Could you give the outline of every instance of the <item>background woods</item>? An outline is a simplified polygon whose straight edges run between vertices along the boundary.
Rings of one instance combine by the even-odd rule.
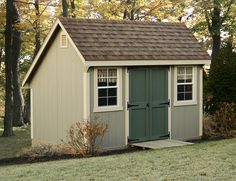
[[[235,64],[235,35],[236,27],[235,18],[236,4],[235,0],[223,1],[225,0],[211,0],[207,1],[203,0],[198,1],[188,0],[152,0],[150,1],[144,0],[45,0],[0,0],[0,101],[0,115],[4,120],[4,131],[3,136],[9,136],[13,135],[12,126],[19,126],[30,122],[30,95],[29,91],[21,89],[21,81],[40,48],[43,41],[53,23],[58,16],[77,18],[121,19],[136,21],[158,21],[183,22],[194,32],[196,37],[209,52],[212,56],[212,63],[210,73],[205,75],[205,92],[204,97],[205,111],[211,113],[215,111],[219,103],[224,101],[235,102],[236,83]],[[224,76],[224,82],[220,79]]]

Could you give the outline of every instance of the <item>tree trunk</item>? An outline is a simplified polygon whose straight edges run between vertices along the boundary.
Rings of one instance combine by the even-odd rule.
[[[5,69],[6,81],[6,85],[5,102],[5,108],[4,127],[3,136],[7,137],[10,136],[14,135],[12,127],[13,115],[13,94],[12,75],[12,53],[11,48],[12,34],[13,12],[13,0],[6,0],[6,20],[5,39],[5,65],[6,71]]]
[[[212,53],[211,60],[212,58],[211,67],[213,68],[217,60],[217,59],[221,44],[221,29],[222,25],[221,12],[221,5],[219,0],[214,0],[214,7],[212,17],[212,25],[210,31],[212,38],[213,42],[212,47]]]
[[[19,61],[21,45],[21,33],[17,28],[13,28],[12,41],[12,68],[13,80],[12,78],[13,84],[13,126],[21,126],[24,124],[23,119],[23,97],[20,85],[19,76]],[[17,7],[15,3],[13,5],[13,25],[17,25],[20,21],[20,15]]]
[[[41,37],[40,32],[40,15],[39,4],[39,0],[35,0],[34,4],[35,8],[36,21],[35,22],[35,48],[33,58],[34,59],[39,50],[41,46],[40,35]]]
[[[68,8],[67,1],[66,0],[62,0],[62,8],[63,12],[62,13],[63,17],[68,17]]]
[[[72,18],[76,18],[75,9],[75,5],[74,0],[70,0],[71,7],[72,17]]]

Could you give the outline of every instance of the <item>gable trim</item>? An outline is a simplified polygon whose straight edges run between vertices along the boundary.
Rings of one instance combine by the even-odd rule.
[[[67,32],[63,26],[59,19],[57,19],[50,31],[46,38],[45,38],[44,42],[41,47],[39,51],[33,61],[30,67],[23,80],[22,84],[23,88],[28,82],[28,81],[32,74],[39,60],[42,55],[43,51],[44,53],[45,48],[48,44],[52,37],[58,26],[62,29],[63,33],[67,35],[68,40],[74,48],[82,62],[85,63],[85,59],[84,58],[76,46]]]

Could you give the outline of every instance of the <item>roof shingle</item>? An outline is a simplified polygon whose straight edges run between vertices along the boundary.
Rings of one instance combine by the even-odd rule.
[[[60,21],[79,50],[87,62],[90,61],[137,60],[209,60],[210,58],[206,51],[199,44],[196,39],[184,24],[180,23],[172,23],[133,21],[119,20],[121,21],[110,20],[84,19],[60,18]]]

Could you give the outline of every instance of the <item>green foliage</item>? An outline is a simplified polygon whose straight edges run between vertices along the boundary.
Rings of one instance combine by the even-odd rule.
[[[220,103],[225,102],[232,102],[236,103],[236,53],[232,51],[232,47],[228,44],[227,44],[221,49],[217,63],[214,68],[210,70],[209,77],[207,77],[204,86],[204,101],[205,111],[208,113],[213,114],[218,108]]]

